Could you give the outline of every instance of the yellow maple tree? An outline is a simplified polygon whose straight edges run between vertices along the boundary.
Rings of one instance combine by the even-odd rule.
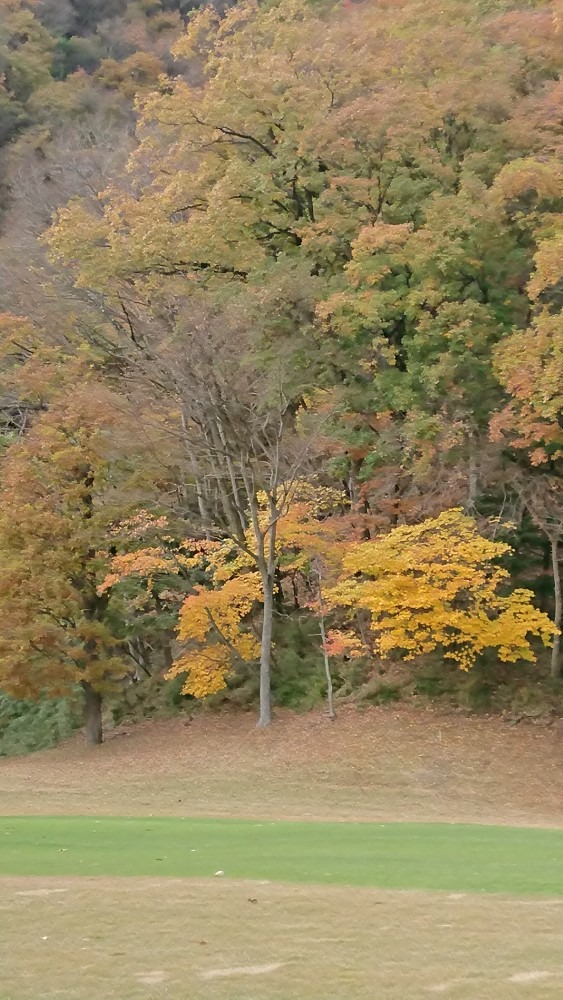
[[[249,528],[246,534],[247,552],[228,538],[220,544],[207,545],[201,553],[201,560],[211,578],[211,587],[199,586],[184,601],[179,615],[178,638],[185,648],[166,676],[172,678],[185,674],[184,693],[200,698],[217,692],[226,686],[229,673],[237,663],[255,661],[260,655],[260,642],[252,627],[251,615],[260,609],[263,599],[259,573],[252,558],[253,534]],[[323,556],[334,566],[340,563],[342,550],[336,525],[328,515],[337,505],[340,495],[336,490],[320,488],[304,482],[296,486],[295,497],[280,516],[277,526],[275,559],[278,570],[278,587],[286,575],[306,574],[311,560]],[[258,517],[266,519],[268,515],[265,496]]]
[[[460,509],[453,509],[413,526],[401,526],[376,539],[351,546],[343,559],[343,573],[339,582],[325,595],[330,608],[356,612],[361,609],[368,612],[375,651],[384,658],[396,649],[406,660],[439,649],[466,671],[485,650],[494,649],[499,659],[506,662],[536,659],[529,639],[536,637],[548,645],[554,633],[553,621],[533,606],[531,591],[523,589],[504,592],[510,574],[496,561],[511,550],[506,543],[487,539],[480,534],[475,521]],[[332,636],[336,648],[343,648],[343,633]],[[349,647],[357,652],[357,641]]]
[[[186,673],[187,677],[183,689],[184,693],[200,698],[217,692],[226,686],[226,677],[236,662],[251,662],[260,656],[260,641],[251,631],[243,627],[243,622],[251,613],[254,603],[260,600],[261,590],[259,573],[255,571],[242,574],[225,581],[218,589],[212,590],[200,586],[185,601],[181,610],[178,628],[178,638],[187,647],[167,674],[169,679]]]

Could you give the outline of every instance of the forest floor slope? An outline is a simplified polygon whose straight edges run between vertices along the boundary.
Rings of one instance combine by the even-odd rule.
[[[78,737],[52,750],[0,761],[0,815],[159,815],[377,821],[451,822],[563,827],[563,723],[510,725],[499,718],[440,714],[435,711],[401,708],[344,709],[333,725],[320,713],[298,715],[281,711],[270,730],[256,731],[253,714],[200,715],[189,721],[182,717],[117,728],[102,747],[88,751]]]

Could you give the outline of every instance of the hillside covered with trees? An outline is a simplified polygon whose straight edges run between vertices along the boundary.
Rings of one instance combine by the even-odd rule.
[[[494,686],[527,663],[550,692],[561,691],[563,398],[563,6],[560,1],[270,0],[204,7],[173,0],[0,0],[0,690],[6,698],[50,700],[82,692],[89,743],[102,740],[102,701],[158,677],[181,698],[256,706],[260,726],[270,724],[273,703],[308,705],[327,697],[331,716],[340,698],[366,690],[398,692],[380,679],[410,671],[480,671]]]

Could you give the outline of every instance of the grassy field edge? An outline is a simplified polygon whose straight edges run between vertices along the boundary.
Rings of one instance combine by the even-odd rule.
[[[219,877],[294,883],[379,886],[383,888],[489,892],[529,895],[563,896],[563,831],[535,828],[423,823],[321,823],[165,817],[25,817],[0,818],[0,875],[69,876],[86,875],[176,877],[186,878]]]

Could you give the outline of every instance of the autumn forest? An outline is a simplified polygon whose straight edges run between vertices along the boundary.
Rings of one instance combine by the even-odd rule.
[[[561,539],[563,532],[563,3],[559,0],[268,0],[201,6],[179,0],[0,0],[0,705],[73,701],[85,712],[87,742],[101,743],[103,723],[134,690],[158,688],[174,706],[245,707],[266,727],[278,705],[304,708],[323,704],[332,718],[344,699],[410,697],[479,680],[479,691],[537,689],[563,707]]]

